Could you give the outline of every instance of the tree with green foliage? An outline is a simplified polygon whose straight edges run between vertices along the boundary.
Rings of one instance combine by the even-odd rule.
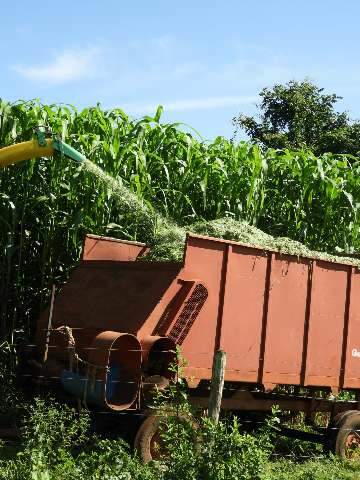
[[[271,88],[265,88],[260,92],[261,102],[258,106],[260,113],[258,121],[255,117],[242,114],[232,120],[237,129],[243,129],[255,143],[260,143],[265,147],[284,149],[308,148],[316,154],[326,153],[360,155],[360,122],[351,121],[347,112],[336,112],[335,105],[342,97],[335,94],[325,94],[324,89],[317,86],[308,80],[300,81],[290,81],[284,85],[278,84]]]

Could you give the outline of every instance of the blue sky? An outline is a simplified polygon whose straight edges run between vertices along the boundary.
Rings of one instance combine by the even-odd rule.
[[[218,135],[232,136],[231,118],[240,112],[254,113],[259,91],[265,86],[308,77],[330,92],[344,96],[338,108],[349,110],[353,118],[360,118],[360,47],[359,32],[360,2],[356,0],[335,1],[331,0],[242,0],[198,0],[174,2],[160,0],[129,2],[110,0],[64,0],[60,2],[0,0],[1,11],[0,46],[0,97],[9,100],[39,98],[44,102],[70,103],[79,108],[100,102],[105,108],[120,107],[135,117],[154,112],[158,103],[165,107],[164,121],[178,121],[191,125],[206,139],[212,139]]]

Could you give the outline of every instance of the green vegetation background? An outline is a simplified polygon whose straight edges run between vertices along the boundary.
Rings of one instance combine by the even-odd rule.
[[[147,117],[134,121],[119,109],[104,111],[98,106],[80,111],[65,105],[41,105],[38,101],[10,103],[2,101],[0,105],[0,147],[31,138],[37,125],[46,125],[137,195],[150,209],[154,208],[183,225],[202,219],[210,220],[226,217],[247,222],[274,236],[285,236],[302,242],[311,248],[331,252],[350,252],[359,250],[360,165],[356,157],[328,154],[317,157],[307,149],[294,151],[269,149],[262,151],[259,146],[246,142],[234,143],[220,136],[211,143],[201,141],[197,134],[184,133],[180,124],[161,124],[161,107],[153,118]],[[151,225],[119,195],[113,195],[102,181],[79,165],[64,158],[57,157],[53,159],[39,159],[0,170],[0,321],[2,338],[11,336],[14,331],[24,329],[27,336],[31,333],[34,319],[48,299],[50,286],[54,283],[59,285],[78,260],[84,233],[102,234],[154,243],[156,226]]]

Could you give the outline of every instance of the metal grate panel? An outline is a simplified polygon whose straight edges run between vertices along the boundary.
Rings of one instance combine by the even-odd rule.
[[[184,307],[177,319],[174,325],[168,336],[178,344],[181,345],[184,341],[202,308],[208,296],[208,292],[205,286],[199,283],[194,289],[190,297],[186,302]]]

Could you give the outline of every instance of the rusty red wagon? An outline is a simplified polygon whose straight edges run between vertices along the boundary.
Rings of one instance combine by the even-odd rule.
[[[323,439],[342,456],[347,456],[358,443],[357,430],[360,426],[357,396],[354,401],[336,401],[329,396],[317,396],[320,391],[335,395],[342,390],[353,390],[356,396],[360,388],[360,271],[351,265],[288,255],[236,242],[189,234],[185,243],[183,263],[149,262],[143,259],[149,249],[144,244],[88,235],[85,239],[82,260],[54,301],[51,322],[51,333],[48,337],[49,311],[44,312],[38,323],[36,343],[40,352],[47,348],[48,354],[42,375],[59,380],[64,390],[91,405],[104,407],[111,411],[146,412],[146,392],[155,385],[166,386],[171,374],[169,367],[174,357],[172,352],[178,344],[187,363],[183,373],[188,385],[191,402],[206,408],[215,351],[221,349],[226,352],[225,391],[221,408],[238,412],[268,412],[276,404],[284,411],[303,412],[310,418],[317,412],[327,412],[330,417],[329,427],[320,434],[308,434],[307,439]],[[278,386],[293,386],[282,389]]]

